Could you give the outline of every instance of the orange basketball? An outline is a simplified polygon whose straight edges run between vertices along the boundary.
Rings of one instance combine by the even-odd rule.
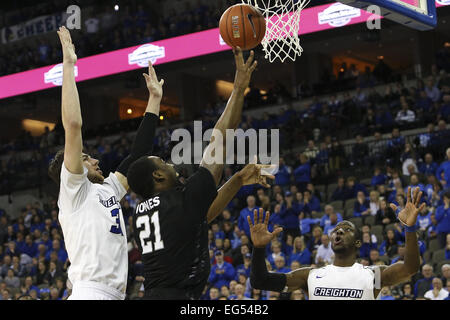
[[[220,34],[223,39],[229,46],[234,47],[238,46],[243,50],[249,50],[260,44],[265,35],[266,29],[266,23],[262,14],[254,6],[243,4],[237,4],[230,7],[223,13],[219,23]]]

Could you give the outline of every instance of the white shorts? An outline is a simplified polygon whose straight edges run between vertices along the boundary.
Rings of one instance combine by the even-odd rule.
[[[125,294],[113,288],[107,286],[103,284],[97,282],[87,281],[78,281],[73,284],[72,293],[68,298],[68,300],[125,300]]]

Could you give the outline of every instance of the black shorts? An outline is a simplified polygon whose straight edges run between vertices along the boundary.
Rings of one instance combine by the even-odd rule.
[[[154,288],[145,291],[144,300],[197,300],[192,293],[186,290],[181,289],[169,288]]]

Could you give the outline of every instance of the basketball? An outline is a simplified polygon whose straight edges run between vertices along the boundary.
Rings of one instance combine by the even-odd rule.
[[[254,6],[242,4],[238,4],[228,8],[223,14],[219,23],[220,34],[224,41],[231,47],[239,47],[243,50],[249,50],[260,44],[264,37],[266,32],[266,23],[262,14]]]

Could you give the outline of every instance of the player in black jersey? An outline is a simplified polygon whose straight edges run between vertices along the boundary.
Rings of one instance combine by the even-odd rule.
[[[226,137],[225,129],[235,129],[240,122],[244,98],[244,91],[248,87],[251,75],[256,67],[253,50],[245,63],[241,51],[238,47],[234,52],[237,71],[236,72],[233,91],[225,109],[214,128],[210,143],[206,149],[198,170],[183,184],[179,182],[175,168],[158,157],[143,157],[133,163],[128,172],[127,178],[131,189],[145,199],[137,206],[133,217],[135,238],[143,256],[145,284],[145,299],[198,299],[206,285],[210,270],[210,260],[208,246],[208,220],[212,220],[244,184],[259,183],[267,186],[265,179],[260,173],[263,166],[254,164],[247,166],[226,183],[219,191],[218,198],[216,188],[220,181],[226,156],[226,138],[218,139],[218,134]],[[212,161],[208,156],[221,151],[223,156],[222,161]]]

